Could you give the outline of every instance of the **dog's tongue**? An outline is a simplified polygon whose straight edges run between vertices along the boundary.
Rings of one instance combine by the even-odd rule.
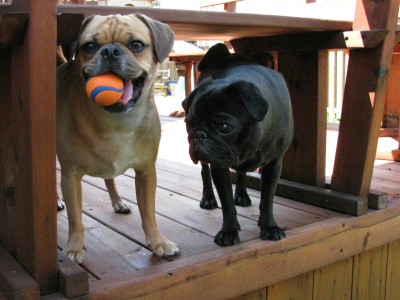
[[[123,93],[121,99],[116,103],[119,103],[125,105],[127,104],[132,97],[133,93],[133,85],[131,80],[125,80],[124,83],[124,88]]]

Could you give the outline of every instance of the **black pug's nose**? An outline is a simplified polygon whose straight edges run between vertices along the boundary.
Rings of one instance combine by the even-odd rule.
[[[202,141],[207,139],[208,137],[206,133],[207,132],[202,131],[198,131],[198,133],[197,131],[194,137],[196,141]]]
[[[104,59],[109,60],[115,60],[115,59],[123,54],[123,52],[119,46],[110,44],[112,45],[107,45],[102,49],[101,53]]]

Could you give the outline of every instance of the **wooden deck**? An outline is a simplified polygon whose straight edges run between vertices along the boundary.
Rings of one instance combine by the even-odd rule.
[[[377,161],[374,171],[372,189],[387,192],[389,196],[387,209],[379,211],[370,211],[366,216],[354,217],[277,196],[275,200],[275,216],[278,224],[286,230],[287,238],[279,242],[262,241],[258,239],[259,230],[257,224],[260,191],[249,189],[253,204],[247,208],[238,207],[238,218],[242,229],[240,233],[242,244],[222,249],[213,243],[213,237],[222,225],[222,212],[218,209],[209,211],[199,208],[202,189],[200,168],[192,164],[188,156],[183,119],[161,116],[163,129],[163,134],[159,158],[157,162],[158,182],[156,203],[157,221],[162,232],[181,247],[181,255],[173,260],[159,258],[153,255],[146,246],[135,196],[134,171],[129,171],[115,179],[121,195],[133,210],[130,215],[117,215],[113,211],[102,179],[85,177],[83,183],[83,208],[87,251],[82,266],[89,274],[89,296],[94,298],[141,297],[148,299],[172,299],[184,290],[178,286],[186,286],[184,297],[195,299],[209,296],[225,298],[239,295],[244,291],[250,299],[268,295],[268,299],[286,299],[290,296],[311,293],[323,293],[320,284],[327,284],[326,274],[309,272],[326,265],[330,268],[339,268],[331,279],[343,284],[349,279],[347,290],[341,285],[329,288],[338,290],[330,294],[331,299],[351,299],[344,297],[334,298],[340,293],[355,293],[356,274],[354,256],[371,248],[384,247],[386,261],[388,256],[388,244],[400,239],[400,232],[396,229],[386,231],[393,224],[400,225],[400,163]],[[58,242],[60,250],[66,244],[68,232],[66,211],[58,212]],[[226,283],[218,274],[226,266],[232,267],[232,277],[243,277],[236,286],[231,282]],[[362,283],[363,290],[356,290],[361,296],[366,292],[376,291],[374,286],[377,282],[364,276],[370,282]],[[248,274],[242,274],[239,265],[235,271],[234,261],[250,259]],[[269,274],[260,287],[257,278],[258,272]],[[277,283],[290,278],[290,292]],[[290,253],[309,246],[313,248],[298,253],[299,257],[291,257]],[[398,260],[400,245],[398,241],[393,246],[397,254],[393,258]],[[329,135],[329,146],[334,144],[335,134]],[[253,265],[256,259],[261,261],[255,265],[262,269],[257,271]],[[356,298],[352,299],[396,299],[390,298]],[[395,274],[397,284],[400,277],[397,270]],[[337,278],[343,271],[347,277]],[[60,294],[45,297],[51,299],[61,295]],[[280,253],[274,262],[275,251]],[[210,280],[214,284],[202,286]],[[299,264],[290,265],[293,259]],[[398,284],[391,286],[399,291]],[[386,286],[386,293],[393,291]],[[264,263],[260,257],[268,258]],[[252,285],[253,278],[257,284]],[[188,289],[190,283],[195,285]],[[203,269],[198,269],[200,263]]]
[[[389,191],[388,208],[377,211],[367,210],[367,197],[370,187],[387,83],[387,72],[393,47],[400,0],[357,0],[353,23],[317,19],[210,12],[190,12],[180,10],[71,6],[56,6],[56,1],[13,0],[11,5],[1,5],[0,56],[6,57],[0,61],[1,148],[0,187],[0,239],[4,248],[0,246],[0,297],[36,299],[66,289],[69,296],[87,295],[99,299],[201,299],[230,298],[246,294],[243,298],[294,299],[398,299],[400,274],[400,217],[398,164],[375,166],[384,177],[374,175],[372,189]],[[121,192],[131,204],[133,213],[127,216],[113,214],[100,182],[85,177],[84,194],[87,252],[83,267],[90,275],[90,283],[84,279],[88,276],[61,256],[57,261],[57,237],[61,246],[65,245],[66,220],[63,212],[56,216],[54,207],[56,179],[54,175],[55,139],[55,59],[42,59],[54,57],[55,44],[72,42],[76,37],[73,29],[85,14],[144,13],[171,26],[177,39],[229,39],[237,53],[263,53],[270,50],[278,51],[279,70],[287,80],[292,99],[295,118],[301,126],[296,127],[296,142],[288,152],[290,156],[284,172],[287,180],[322,188],[325,183],[326,100],[324,96],[326,81],[323,49],[350,48],[350,53],[338,145],[330,192],[354,195],[363,202],[358,211],[360,217],[334,213],[277,197],[275,213],[278,223],[287,229],[287,237],[278,243],[258,240],[257,217],[257,192],[252,190],[254,206],[240,211],[242,244],[221,249],[213,244],[213,236],[222,224],[219,210],[210,212],[199,210],[197,201],[201,187],[199,169],[179,161],[186,159],[179,150],[185,151],[177,142],[186,138],[168,140],[162,146],[158,169],[157,215],[161,230],[182,248],[182,256],[172,261],[159,260],[145,249],[139,218],[134,202],[133,174],[129,173],[119,178]],[[389,32],[379,43],[371,43],[366,33]],[[290,36],[299,34],[307,47],[298,49]],[[171,149],[179,160],[165,163],[172,158],[163,151]],[[168,127],[180,127],[178,121],[164,124],[164,134]],[[278,34],[280,39],[273,50],[269,47]],[[362,41],[356,45],[342,42],[354,39]],[[328,202],[323,192],[321,202]],[[57,11],[65,14],[56,18]]]

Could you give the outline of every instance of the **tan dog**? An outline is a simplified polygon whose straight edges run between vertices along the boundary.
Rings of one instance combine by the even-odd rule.
[[[69,226],[69,239],[64,251],[73,260],[80,263],[83,258],[85,249],[84,240],[84,227],[82,221],[82,197],[81,180],[84,174],[104,178],[114,209],[117,213],[130,213],[129,207],[122,202],[114,184],[114,177],[123,173],[129,168],[133,168],[135,172],[136,195],[146,239],[151,250],[158,256],[177,255],[179,248],[160,233],[155,220],[156,162],[161,132],[160,122],[154,100],[153,89],[156,66],[168,56],[173,44],[174,36],[169,26],[139,14],[125,16],[117,15],[91,17],[84,21],[76,48],[75,59],[59,67],[57,73],[57,154],[61,167],[61,187],[68,214]],[[113,72],[124,79],[124,92],[119,102],[107,107],[102,107],[90,101],[85,91],[86,78],[107,72]]]

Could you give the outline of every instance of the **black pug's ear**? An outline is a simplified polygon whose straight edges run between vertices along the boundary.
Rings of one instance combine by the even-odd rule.
[[[140,14],[135,14],[141,21],[145,23],[152,33],[152,39],[154,47],[154,53],[156,58],[159,63],[162,63],[167,57],[171,51],[174,43],[174,34],[169,25],[150,18],[144,15]]]
[[[239,97],[245,106],[247,111],[254,120],[258,122],[263,120],[268,110],[269,106],[268,102],[257,87],[252,83],[245,81],[240,80],[233,83],[226,87],[223,91],[224,96],[229,100],[232,97]]]
[[[215,64],[215,62],[224,58],[231,55],[228,49],[225,44],[219,43],[214,45],[207,51],[207,52],[201,60],[198,65],[197,69],[201,72],[205,70],[210,65]]]
[[[213,80],[210,78],[208,78],[203,81],[183,100],[181,104],[186,113],[188,113],[189,109],[192,105],[195,98],[202,98],[202,95],[207,92],[209,85],[213,82],[218,82],[218,80]],[[205,100],[201,101],[204,102],[204,101]]]

